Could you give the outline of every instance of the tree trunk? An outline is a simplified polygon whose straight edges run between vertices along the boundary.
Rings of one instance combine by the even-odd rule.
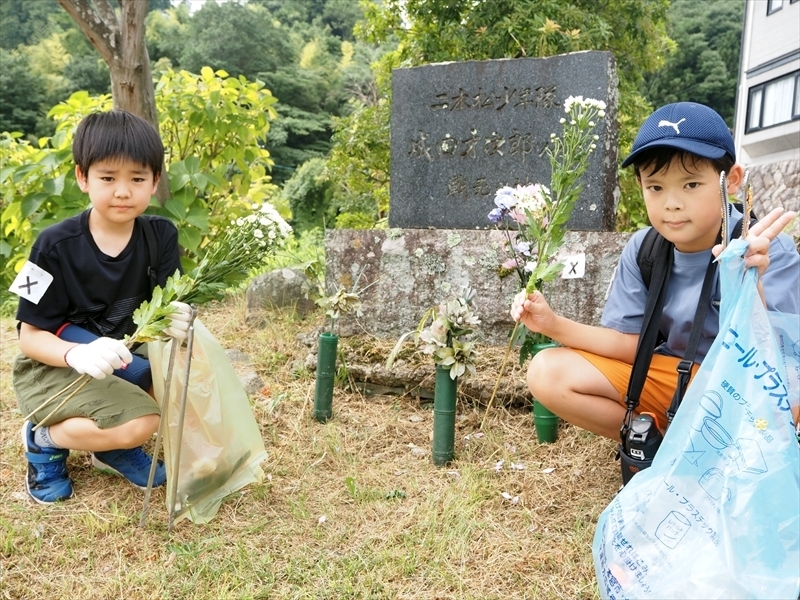
[[[110,69],[113,104],[115,108],[133,113],[145,119],[159,129],[150,63],[144,37],[145,29],[144,21],[148,10],[148,0],[119,0],[120,12],[119,17],[108,0],[57,0],[76,23],[97,50]],[[162,205],[169,195],[167,177],[163,176],[159,182],[157,196]]]

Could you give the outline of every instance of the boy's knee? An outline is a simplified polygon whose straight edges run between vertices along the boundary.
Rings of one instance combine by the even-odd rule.
[[[557,357],[558,353],[555,348],[543,350],[533,356],[530,362],[527,373],[527,381],[530,392],[537,400],[542,401],[553,393],[563,378],[559,373],[560,367],[560,362]]]
[[[115,435],[118,435],[119,443],[119,448],[135,448],[148,441],[157,430],[159,425],[159,415],[155,414],[140,416],[116,428]]]

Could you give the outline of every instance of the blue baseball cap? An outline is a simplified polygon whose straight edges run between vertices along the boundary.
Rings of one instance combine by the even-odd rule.
[[[656,110],[645,120],[638,133],[629,156],[623,162],[621,167],[628,167],[643,151],[657,147],[671,147],[686,151],[701,157],[712,160],[721,158],[726,154],[736,161],[734,141],[727,125],[718,113],[709,107],[701,104],[688,102],[680,102],[666,105]]]

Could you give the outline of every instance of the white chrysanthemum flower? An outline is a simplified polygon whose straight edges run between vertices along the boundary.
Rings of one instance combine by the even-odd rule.
[[[569,96],[565,101],[564,106],[565,112],[569,114],[572,110],[573,105],[577,104],[582,106],[584,101],[583,96]]]
[[[600,111],[604,111],[606,107],[606,103],[603,101],[590,98],[583,99],[583,96],[570,96],[565,100],[564,107],[566,113],[571,113],[574,105],[584,109],[592,107]],[[604,116],[604,114],[600,114],[599,116]]]
[[[259,229],[255,229],[253,232],[254,237],[259,238],[257,239],[262,239],[264,236],[263,232]]]

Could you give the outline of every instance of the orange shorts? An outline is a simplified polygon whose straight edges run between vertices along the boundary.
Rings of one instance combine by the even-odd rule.
[[[666,412],[671,403],[677,383],[678,374],[676,368],[681,359],[654,353],[640,398],[636,413],[649,412],[655,415],[658,426],[663,430],[666,426]],[[624,406],[624,402],[632,369],[632,365],[621,361],[578,350],[573,350],[586,359],[604,375],[619,393],[619,402]],[[700,366],[694,363],[692,371],[692,378]]]

